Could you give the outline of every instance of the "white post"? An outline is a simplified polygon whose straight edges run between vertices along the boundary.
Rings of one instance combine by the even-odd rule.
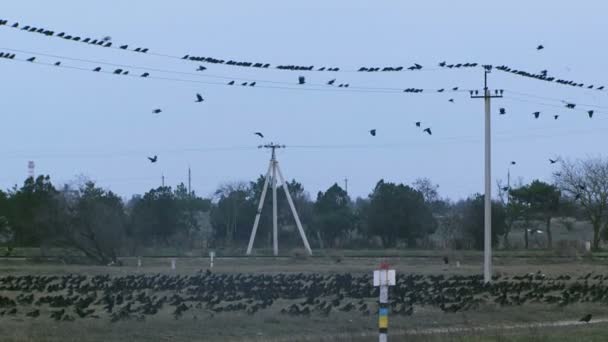
[[[379,311],[378,315],[379,335],[379,342],[387,342],[388,328],[388,313],[389,309],[388,298],[388,294],[389,286],[394,286],[396,283],[396,274],[395,270],[389,270],[387,265],[383,263],[380,270],[373,271],[373,284],[375,287],[379,287]]]
[[[274,154],[274,150],[273,149],[272,164],[272,189],[273,211],[273,250],[274,256],[278,256],[278,228],[277,207],[277,192],[276,185],[277,187],[276,170],[276,162]]]
[[[137,263],[137,267],[141,267],[142,265],[141,257],[138,257]]]
[[[312,251],[303,229],[297,212],[290,194],[286,183],[279,166],[276,162],[276,169],[277,169],[282,186],[284,189],[287,199],[296,223],[298,229],[305,247],[309,254],[312,255]]]
[[[246,255],[250,255],[252,249],[258,226],[267,190],[271,172],[272,165],[272,159],[271,161],[266,174],[265,181],[260,199],[258,206],[258,208],[255,219],[247,250]]]
[[[175,270],[176,268],[176,260],[177,259],[173,258],[171,260],[171,270]]]
[[[485,173],[484,218],[484,282],[487,283],[491,281],[492,265],[492,261],[491,256],[492,252],[491,225],[491,117],[490,92],[486,86],[485,93]]]
[[[212,251],[210,253],[209,251],[210,261],[210,269],[212,269],[214,265],[214,259],[215,253],[216,252]]]

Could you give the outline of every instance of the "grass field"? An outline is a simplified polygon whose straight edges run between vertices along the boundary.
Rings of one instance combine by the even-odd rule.
[[[377,317],[373,314],[366,317],[354,312],[333,312],[328,318],[312,315],[305,317],[282,316],[274,306],[253,315],[242,313],[222,313],[214,315],[202,312],[190,312],[179,319],[174,319],[167,311],[140,321],[132,320],[112,323],[104,319],[84,319],[71,322],[55,321],[42,315],[36,320],[23,317],[0,317],[0,341],[7,341],[272,341],[373,341],[377,339]],[[412,316],[389,316],[389,335],[392,341],[608,341],[606,305],[599,303],[579,303],[563,307],[541,304],[527,304],[520,306],[502,307],[495,305],[483,305],[479,309],[455,313],[445,313],[434,307],[417,306]],[[370,274],[381,261],[386,261],[400,273],[465,275],[481,273],[481,257],[474,253],[461,257],[461,266],[446,265],[438,258],[400,256],[388,258],[361,257],[275,258],[217,258],[213,273],[289,273],[296,272]],[[136,267],[136,258],[125,259],[124,267],[109,267],[32,262],[26,259],[4,259],[0,261],[0,277],[11,275],[59,275],[73,273],[91,275],[109,274],[113,276],[162,273],[171,274],[193,274],[208,267],[208,258],[181,258],[177,260],[177,270],[171,270],[169,258],[144,258],[142,268]],[[566,274],[577,276],[591,272],[604,273],[608,259],[570,259],[549,257],[525,258],[504,254],[494,259],[495,272],[504,275],[516,275],[540,271],[545,274],[554,276]],[[586,313],[592,313],[594,317],[591,324],[580,324],[576,321]],[[15,295],[0,290],[0,295]]]

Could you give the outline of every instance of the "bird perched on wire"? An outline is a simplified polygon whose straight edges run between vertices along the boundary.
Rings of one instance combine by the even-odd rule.
[[[196,95],[196,99],[197,98],[195,102],[199,103],[204,101],[203,96],[202,98],[201,94],[197,93]]]
[[[589,110],[587,113],[588,113],[589,118],[592,118],[594,113],[594,111],[593,110]]]
[[[299,76],[298,81],[300,85],[302,85],[306,83],[305,81],[305,77],[303,76]]]
[[[540,115],[540,112],[538,111],[536,112],[533,113],[533,114],[536,120],[537,119],[538,119]]]
[[[454,99],[452,97],[451,99],[450,97],[449,102],[454,103]]]
[[[154,157],[148,157],[149,161],[152,163],[156,163],[158,159],[157,155],[152,156]]]
[[[510,164],[512,165],[516,165],[516,161],[511,161]]]
[[[329,81],[328,80],[327,85],[333,85],[335,83],[336,79],[333,79]]]
[[[254,82],[250,83],[249,85],[250,87],[254,87],[256,84],[255,80]]]
[[[376,136],[376,129],[371,129],[369,132],[371,136]]]
[[[432,133],[431,128],[427,128],[422,131],[428,133],[428,135],[432,135]]]
[[[559,115],[554,115],[554,119],[557,120],[559,117]]]
[[[37,58],[35,57],[30,57],[32,58],[28,58],[27,61],[30,62],[35,62],[33,61]]]
[[[261,138],[264,138],[264,135],[260,132],[255,132],[253,133]]]
[[[234,85],[235,83],[234,79],[233,81],[231,81],[227,84],[230,85]]]
[[[162,110],[158,108],[156,109],[154,109],[153,112],[154,114],[158,114],[162,112]]]
[[[589,323],[592,317],[592,314],[588,314],[584,316],[578,321],[581,322]]]
[[[201,65],[200,65],[197,70],[198,71],[203,71],[207,69],[207,68]]]
[[[505,115],[506,113],[506,109],[504,108],[500,108],[499,110],[499,114],[501,115]]]
[[[148,72],[146,72],[144,73],[139,77],[147,78],[145,77],[149,77],[150,74]]]
[[[421,122],[419,121],[417,122],[415,122],[416,127],[421,127]]]

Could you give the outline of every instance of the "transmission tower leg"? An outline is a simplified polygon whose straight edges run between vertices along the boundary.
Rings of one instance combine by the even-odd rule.
[[[247,250],[246,255],[250,255],[252,249],[258,226],[265,198],[271,173],[272,161],[269,165],[265,178],[265,180],[262,192],[260,198],[256,215],[254,223]]]
[[[278,172],[280,179],[282,185],[285,192],[286,196],[297,226],[305,247],[309,254],[312,255],[312,251],[303,229],[297,212],[290,194],[288,188],[281,171],[277,163],[275,167]]]
[[[272,188],[273,210],[273,250],[274,256],[278,256],[278,229],[277,206],[277,180],[276,176],[277,170],[277,163],[273,157],[272,164],[273,162],[272,169]]]

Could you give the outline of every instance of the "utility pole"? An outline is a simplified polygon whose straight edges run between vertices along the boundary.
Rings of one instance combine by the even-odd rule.
[[[483,269],[484,275],[484,283],[490,283],[492,276],[492,261],[491,208],[491,98],[502,98],[503,90],[495,90],[492,95],[487,85],[487,75],[492,72],[492,65],[484,65],[484,84],[483,95],[480,96],[478,91],[471,91],[471,98],[483,98],[485,105],[485,149],[484,153],[485,165],[485,170],[484,179],[485,183],[484,200],[484,265]]]
[[[161,174],[161,186],[164,187],[165,185],[165,179],[164,174]]]
[[[345,189],[344,189],[347,195],[348,195],[348,178],[345,177],[344,181],[345,185]]]
[[[191,186],[191,170],[189,165],[188,170],[188,195],[190,196],[192,195]]]
[[[275,150],[279,148],[284,148],[287,146],[271,143],[257,147],[271,149],[271,159],[266,173],[265,180],[260,198],[254,223],[247,249],[246,255],[250,255],[259,223],[262,210],[269,183],[272,182],[273,216],[273,252],[276,257],[278,254],[278,231],[277,198],[276,194],[277,188],[277,182],[279,179],[283,188],[302,240],[306,249],[311,256],[313,254],[303,229],[287,185],[283,176],[277,160]]]

